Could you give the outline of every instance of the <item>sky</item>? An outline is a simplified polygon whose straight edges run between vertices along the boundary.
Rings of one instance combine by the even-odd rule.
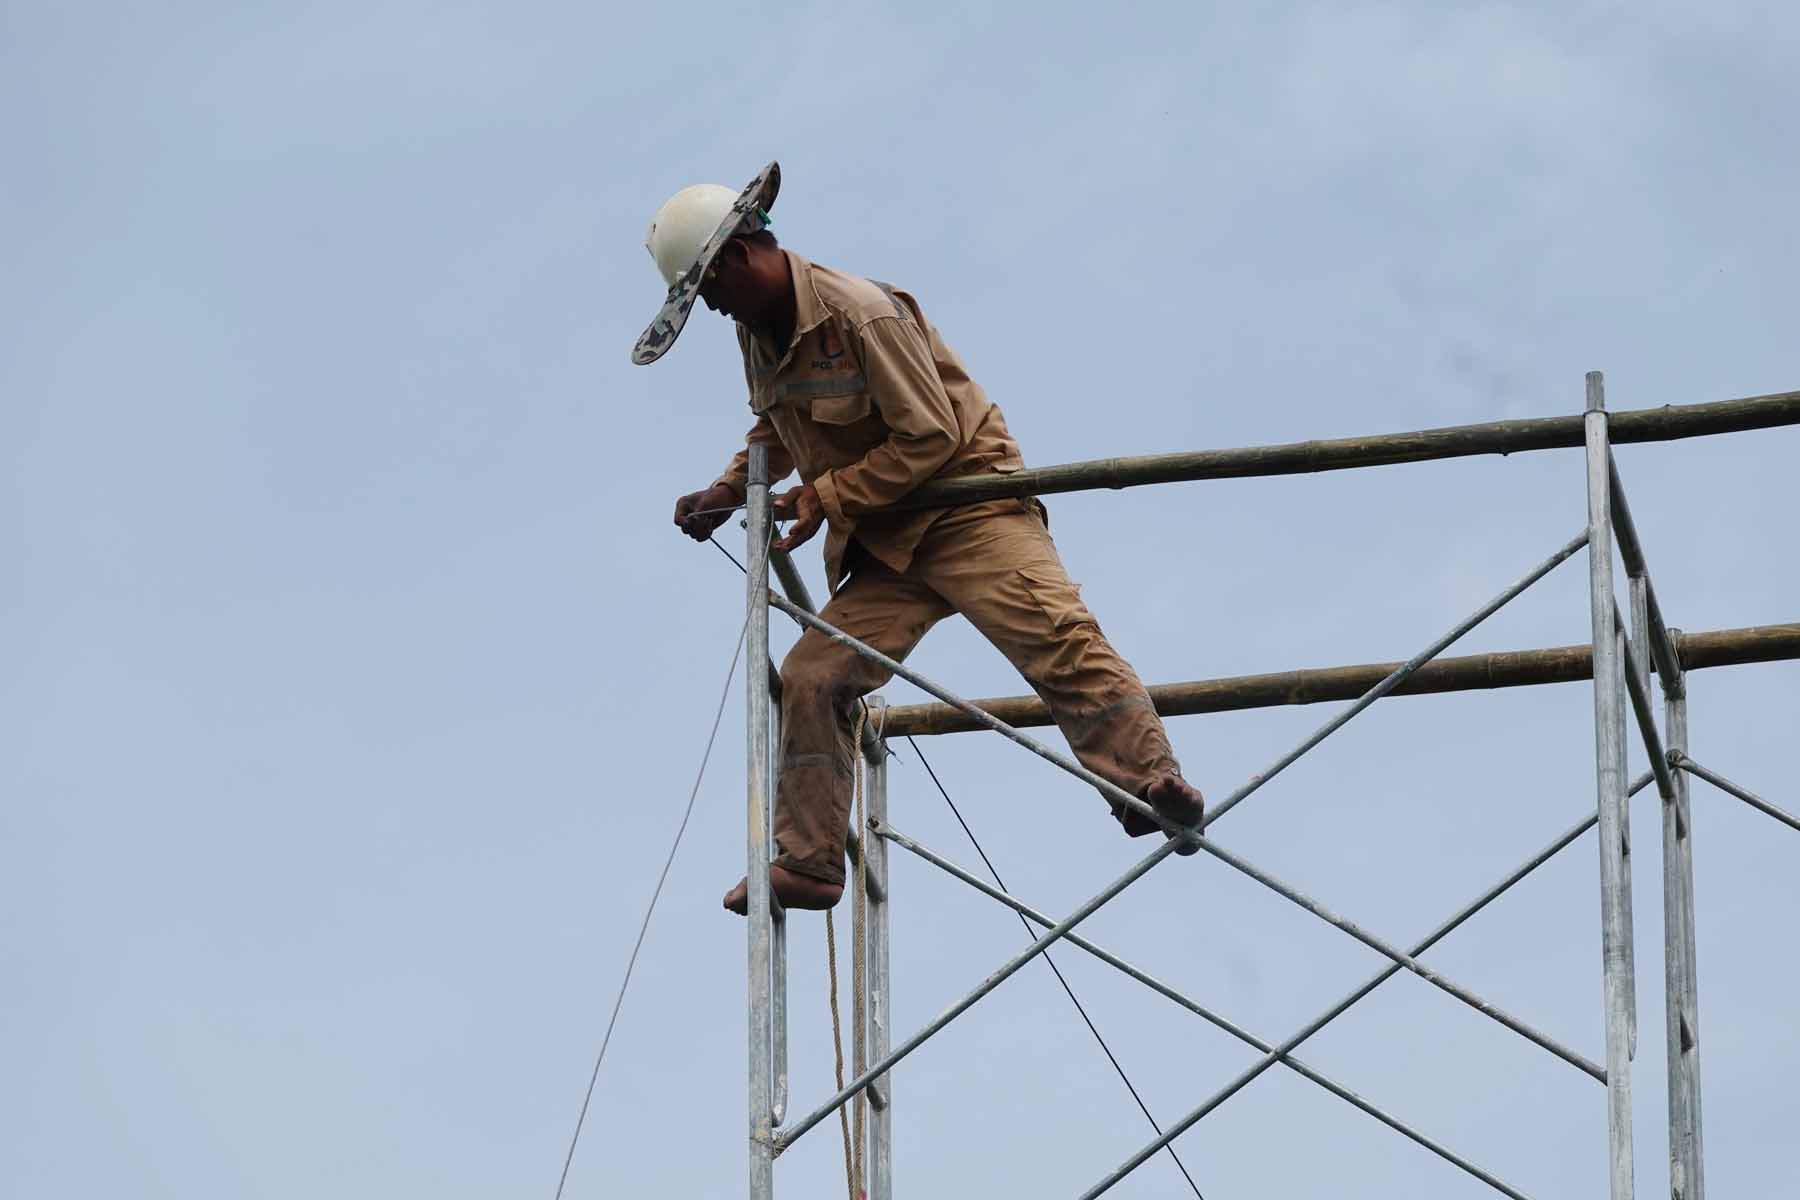
[[[674,498],[712,480],[751,423],[729,325],[704,311],[660,364],[627,361],[663,290],[641,240],[652,212],[677,188],[784,168],[774,228],[800,254],[908,288],[1005,414],[1031,465],[1580,412],[1585,371],[1603,369],[1615,410],[1800,388],[1793,293],[1800,14],[1777,4],[772,5],[13,3],[0,4],[0,228],[7,230],[0,284],[0,963],[0,1182],[16,1197],[551,1197],[625,961],[696,774],[744,610],[740,575],[669,525]],[[1058,547],[1114,642],[1152,683],[1408,657],[1584,527],[1582,454],[1567,450],[1281,479],[1219,481],[1051,498]],[[1593,808],[1592,689],[1574,685],[1382,701],[1218,824],[1220,842],[1393,941],[1417,938]],[[744,1181],[744,927],[718,901],[743,868],[742,672],[594,1094],[565,1195],[738,1195]],[[903,1195],[1079,1195],[1151,1135],[1046,969],[1030,965],[894,1072],[895,1178]],[[1696,782],[1694,837],[1708,1183],[1717,1195],[1794,1195],[1795,961],[1783,916],[1800,904],[1800,835]],[[1605,1094],[1591,1080],[1404,974],[1307,1043],[1308,1062],[1536,1197],[1597,1195],[1605,1178]],[[1691,631],[1800,620],[1793,428],[1619,449],[1619,462],[1669,622]],[[1088,923],[1089,936],[1275,1041],[1383,965],[1377,955],[1205,856],[1170,860]],[[892,822],[961,864],[979,861],[921,767],[925,755],[1017,895],[1061,915],[1140,858],[1089,790],[986,734],[895,747]],[[1206,1197],[1488,1195],[1488,1189],[1289,1072],[1271,1071],[1176,1143]],[[1596,848],[1589,834],[1429,954],[1430,964],[1595,1059],[1603,1052]],[[892,868],[895,1032],[924,1024],[1023,943],[1010,913],[898,852]],[[1055,956],[1158,1118],[1185,1114],[1257,1055],[1067,946]],[[1797,663],[1697,672],[1689,689],[1693,757],[1793,810]],[[1636,1183],[1649,1196],[1666,1187],[1659,813],[1651,791],[1636,800]],[[1327,706],[1170,719],[1188,778],[1223,797],[1328,718]],[[1585,556],[1578,556],[1458,644],[1453,654],[1576,643],[1589,636]],[[793,926],[793,1110],[833,1091],[821,920]],[[958,618],[929,636],[911,665],[967,696],[1022,692],[1008,665]],[[778,1161],[778,1195],[831,1195],[843,1182],[838,1134],[824,1125]],[[1111,1194],[1190,1195],[1165,1156]],[[798,559],[822,594],[818,542]]]

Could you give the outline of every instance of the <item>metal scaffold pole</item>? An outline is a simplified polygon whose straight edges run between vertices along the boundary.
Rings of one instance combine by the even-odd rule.
[[[771,1122],[776,1128],[784,1118],[789,1096],[789,1061],[788,1048],[787,961],[788,921],[786,913],[778,901],[771,904],[772,953],[771,958],[771,999],[772,1073]],[[778,675],[770,671],[771,702],[767,737],[770,748],[767,795],[769,802],[764,805],[765,853],[772,860],[774,852],[773,825],[773,800],[779,794],[781,729]]]
[[[1672,1200],[1703,1200],[1704,1189],[1696,943],[1689,788],[1686,772],[1676,771],[1672,795],[1662,805],[1666,1020],[1668,1076],[1669,1158]],[[1680,672],[1664,677],[1666,738],[1672,758],[1678,761],[1688,745],[1686,679]],[[1680,637],[1679,629],[1670,631],[1672,640]]]
[[[1666,626],[1620,473],[1609,452],[1609,481],[1612,519],[1629,579],[1634,653],[1624,664],[1641,731],[1656,773],[1661,799],[1669,1172],[1671,1200],[1698,1200],[1704,1193],[1701,1159],[1698,1025],[1690,814],[1686,774],[1672,768],[1685,754],[1687,743],[1686,679],[1678,632]],[[1660,680],[1665,704],[1663,736],[1657,737],[1649,682],[1652,666]]]
[[[769,853],[770,792],[770,716],[771,708],[768,588],[770,525],[766,446],[750,446],[747,493],[747,688],[747,854],[746,861],[749,1019],[748,1023],[749,1195],[752,1200],[773,1200],[774,1127],[772,954],[773,932],[770,910]]]
[[[1630,1075],[1635,1021],[1632,975],[1632,933],[1628,874],[1624,756],[1624,665],[1613,585],[1613,529],[1610,503],[1608,430],[1601,373],[1587,374],[1585,424],[1597,786],[1609,1147],[1609,1193],[1612,1200],[1630,1200],[1633,1193],[1633,1173]]]
[[[868,827],[860,832],[870,883],[869,889],[866,980],[869,1053],[876,1062],[886,1057],[891,1048],[890,985],[890,902],[892,882],[889,870],[886,839],[871,835],[871,829],[884,828],[888,817],[887,792],[887,754],[885,741],[876,741],[871,749],[864,750],[868,763]],[[872,1111],[869,1132],[868,1200],[892,1200],[892,1072],[872,1080],[869,1090]],[[886,708],[877,701],[878,711]]]

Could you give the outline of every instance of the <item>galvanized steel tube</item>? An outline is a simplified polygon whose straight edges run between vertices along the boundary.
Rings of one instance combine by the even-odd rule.
[[[1634,716],[1658,785],[1659,794],[1666,800],[1673,794],[1674,782],[1656,723],[1652,694],[1645,669],[1648,665],[1639,643],[1635,645],[1626,636],[1623,628],[1624,622],[1615,605],[1615,622],[1620,649],[1619,662]],[[1638,591],[1638,580],[1632,580],[1633,590]]]
[[[1585,429],[1590,579],[1590,611],[1593,642],[1597,812],[1599,835],[1609,1145],[1608,1170],[1610,1200],[1630,1200],[1633,1188],[1630,1070],[1631,921],[1625,891],[1622,757],[1623,671],[1615,622],[1616,603],[1613,587],[1613,546],[1608,469],[1608,430],[1601,373],[1588,373]]]
[[[787,940],[788,926],[787,911],[777,902],[771,903],[772,927],[771,999],[772,1053],[772,1086],[771,1123],[778,1127],[785,1115],[789,1097],[788,1015],[787,1010],[788,972]],[[774,752],[769,755],[769,802],[765,807],[765,848],[772,861],[775,853],[772,829],[773,801],[779,795],[781,727],[779,704],[771,702],[768,738]]]
[[[1665,688],[1680,686],[1682,675],[1676,653],[1656,599],[1641,541],[1632,518],[1615,457],[1608,448],[1608,481],[1613,527],[1617,534],[1620,552],[1634,585],[1641,583],[1643,591],[1643,622],[1645,635],[1638,638],[1639,643],[1653,659]],[[1639,603],[1634,590],[1634,616]],[[1644,675],[1650,674],[1646,665]]]
[[[766,447],[751,445],[749,453],[749,477],[746,492],[747,527],[746,584],[748,627],[746,647],[748,780],[746,873],[749,1006],[748,1035],[749,1200],[772,1200],[774,1144],[772,1065],[772,918],[770,913],[769,848],[770,712],[767,586],[770,524]]]
[[[1707,769],[1682,753],[1673,756],[1675,766],[1699,777],[1791,828],[1800,831],[1800,819],[1754,793]]]
[[[877,877],[885,881],[879,897],[870,886],[866,975],[870,1054],[877,1062],[890,1052],[891,1000],[890,949],[891,926],[889,900],[885,883],[888,878],[888,856],[886,842],[880,837],[866,837],[864,843],[868,857],[867,867],[871,886]],[[892,1200],[892,1076],[891,1072],[872,1080],[869,1089],[872,1105],[869,1136],[868,1200]],[[878,741],[874,754],[868,756],[868,816],[871,830],[881,828],[888,818],[886,746]]]
[[[863,851],[863,839],[859,837],[856,830],[852,828],[846,834],[846,854],[849,859],[851,869],[855,869]],[[870,897],[877,900],[885,898],[885,882],[871,863],[866,882]],[[867,758],[868,754],[866,748],[864,752]]]
[[[784,593],[794,602],[811,611],[817,610],[802,575],[787,552],[771,549],[770,563]]]
[[[1635,945],[1634,868],[1630,807],[1622,796],[1618,805],[1620,859],[1619,880],[1628,935],[1625,944],[1625,965],[1623,973],[1627,1019],[1626,1052],[1628,1060],[1635,1061],[1638,1039]],[[1621,782],[1627,775],[1628,724],[1625,703],[1616,706],[1617,722],[1617,774]],[[1622,624],[1616,626],[1617,660],[1620,674],[1628,679],[1633,674]]]
[[[1677,770],[1673,795],[1662,804],[1662,835],[1665,955],[1665,993],[1670,1185],[1672,1200],[1704,1200],[1704,1184],[1694,891],[1692,865],[1691,812],[1686,775]],[[1678,761],[1686,750],[1688,731],[1684,681],[1665,679],[1665,716],[1671,758]]]

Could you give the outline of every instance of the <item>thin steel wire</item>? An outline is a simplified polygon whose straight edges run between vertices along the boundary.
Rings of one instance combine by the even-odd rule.
[[[718,549],[743,573],[747,574],[747,570],[743,564],[731,552],[709,535],[707,541]]]
[[[1046,952],[1043,957],[1077,1011],[1151,1126],[1160,1138],[1164,1132],[1111,1049],[1050,954]],[[935,772],[912,737],[908,736],[908,741],[992,877],[1002,890],[1008,890],[1007,886]],[[1202,1193],[1171,1142],[1165,1148],[1197,1197],[1203,1200]],[[1017,914],[1030,939],[1035,940],[1037,934],[1023,914]]]
[[[650,921],[691,816],[729,696],[737,665],[741,656],[748,625],[747,619],[740,632],[699,769],[672,846],[660,873],[624,973],[623,978],[577,1119],[555,1193],[556,1200],[561,1200],[572,1161],[603,1063]]]

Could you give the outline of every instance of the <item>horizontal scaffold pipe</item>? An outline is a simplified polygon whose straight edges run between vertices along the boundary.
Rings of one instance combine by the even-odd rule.
[[[1584,446],[1583,414],[1512,420],[1398,433],[1263,446],[1110,458],[1020,471],[935,480],[919,487],[891,507],[895,511],[971,503],[982,500],[1197,480],[1295,474],[1462,457]],[[1609,413],[1610,440],[1614,444],[1659,441],[1800,424],[1800,391],[1699,404]]]
[[[1148,689],[1159,715],[1172,716],[1355,699],[1401,664],[1379,663],[1294,671],[1160,685]],[[1394,695],[1423,694],[1512,687],[1588,680],[1592,674],[1591,646],[1583,645],[1444,658],[1428,663],[1395,689]],[[1800,622],[1682,634],[1678,640],[1678,654],[1685,671],[1749,663],[1800,659]],[[983,728],[951,705],[933,704],[894,706],[887,711],[887,737],[965,732]],[[974,700],[976,706],[1014,727],[1046,726],[1052,723],[1046,706],[1035,697],[1020,696]]]

